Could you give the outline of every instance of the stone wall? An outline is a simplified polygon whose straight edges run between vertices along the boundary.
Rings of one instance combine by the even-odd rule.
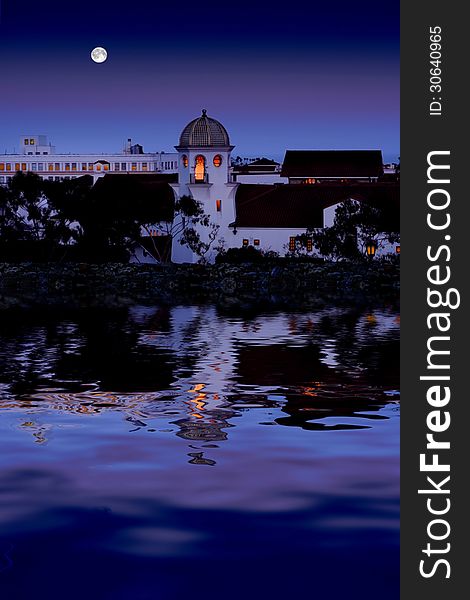
[[[37,264],[30,263],[14,264],[0,264],[0,308],[18,305],[43,304],[95,304],[117,305],[137,302],[150,303],[154,302],[189,303],[202,301],[231,302],[282,302],[296,305],[315,301],[324,302],[333,299],[346,302],[372,301],[376,298],[397,300],[399,295],[399,266],[377,261],[359,264],[343,262],[314,264],[310,263],[269,264],[255,265],[131,265],[118,263],[98,264],[57,263]]]

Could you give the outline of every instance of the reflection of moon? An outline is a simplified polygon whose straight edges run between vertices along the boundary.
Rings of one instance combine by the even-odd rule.
[[[101,63],[107,60],[107,52],[104,48],[100,47],[97,47],[92,50],[91,55],[92,60],[97,63]]]

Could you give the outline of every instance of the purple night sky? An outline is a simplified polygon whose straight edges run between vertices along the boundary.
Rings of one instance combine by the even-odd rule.
[[[230,133],[235,155],[282,157],[286,149],[345,148],[382,148],[385,161],[396,161],[399,154],[399,2],[386,5],[366,0],[353,3],[340,0],[331,3],[297,2],[286,12],[267,1],[243,4],[179,0],[166,6],[151,0],[141,0],[133,11],[127,2],[116,0],[111,4],[78,5],[76,10],[60,0],[46,2],[1,0],[0,51],[2,74],[2,93],[0,97],[0,152],[17,148],[20,134],[46,134],[59,152],[119,151],[128,137],[144,145],[145,151],[172,150],[184,125],[206,107],[209,115],[220,120]],[[88,55],[94,46],[105,46],[109,59],[103,64],[94,64]]]

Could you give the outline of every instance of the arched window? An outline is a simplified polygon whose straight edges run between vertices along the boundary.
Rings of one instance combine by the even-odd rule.
[[[205,160],[204,156],[200,155],[197,155],[195,161],[195,181],[204,181],[205,171]]]
[[[213,159],[213,163],[215,167],[220,167],[222,164],[222,157],[220,154],[216,154]]]

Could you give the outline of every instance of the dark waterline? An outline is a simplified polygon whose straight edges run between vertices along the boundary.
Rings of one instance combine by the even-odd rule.
[[[1,470],[0,483],[0,588],[3,598],[83,598],[113,600],[232,598],[311,598],[398,599],[399,439],[399,319],[397,310],[332,308],[306,312],[276,311],[246,314],[225,314],[214,306],[135,306],[121,309],[45,310],[6,311],[0,315]]]

